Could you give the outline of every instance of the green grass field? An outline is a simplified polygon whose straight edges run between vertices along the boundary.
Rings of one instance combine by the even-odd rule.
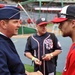
[[[34,71],[34,67],[30,65],[25,64],[25,69],[30,72],[33,72]],[[61,75],[61,73],[59,72],[57,72],[56,75]]]

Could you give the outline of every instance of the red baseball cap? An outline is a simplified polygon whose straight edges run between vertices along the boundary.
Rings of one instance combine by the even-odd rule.
[[[75,11],[75,6],[73,5],[66,5],[68,6],[63,7],[60,13],[57,14],[57,18],[56,16],[51,22],[56,23],[60,23],[67,20],[68,19],[75,19],[75,13],[74,9]]]
[[[5,6],[4,4],[0,4],[0,8],[1,8]]]
[[[45,18],[41,18],[36,21],[36,25],[40,25],[38,26],[43,25],[47,25],[49,23]]]
[[[59,23],[64,21],[68,19],[67,18],[63,18],[55,17],[51,22],[55,23]]]

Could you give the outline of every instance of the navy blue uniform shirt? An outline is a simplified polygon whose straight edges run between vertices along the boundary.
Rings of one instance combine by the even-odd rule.
[[[25,52],[30,52],[34,56],[42,61],[44,61],[42,60],[42,55],[47,54],[47,53],[50,53],[56,50],[63,50],[61,49],[61,46],[57,38],[56,37],[53,33],[49,33],[47,32],[47,33],[45,33],[44,35],[41,36],[39,36],[37,34],[35,34],[33,36],[31,36],[27,39],[26,47],[25,47]],[[55,57],[48,61],[45,61],[45,69],[46,69],[46,72],[48,71],[48,73],[50,73],[55,71],[55,67],[56,65],[55,65]],[[40,70],[42,72],[43,69],[43,64],[40,67],[38,65],[34,64],[34,71]],[[53,34],[53,38],[54,38],[54,40],[52,40],[52,37],[51,36]],[[53,42],[53,41],[55,41]],[[47,74],[46,74],[47,75]]]
[[[12,40],[0,34],[0,75],[27,75],[25,73],[25,69],[23,63],[21,61],[19,56],[13,43],[14,42],[10,41]]]

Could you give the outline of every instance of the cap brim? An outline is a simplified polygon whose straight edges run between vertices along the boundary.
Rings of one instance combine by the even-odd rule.
[[[59,23],[67,20],[67,18],[54,18],[51,22],[55,23]]]
[[[46,25],[50,22],[42,22],[36,25],[42,26],[40,25]]]
[[[0,8],[3,8],[5,5],[4,4],[0,4]]]

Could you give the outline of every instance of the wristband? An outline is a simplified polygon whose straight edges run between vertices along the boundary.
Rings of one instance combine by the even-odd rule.
[[[35,61],[37,59],[34,57],[33,56],[32,61]]]
[[[50,54],[50,55],[53,59],[53,54],[51,53]]]

